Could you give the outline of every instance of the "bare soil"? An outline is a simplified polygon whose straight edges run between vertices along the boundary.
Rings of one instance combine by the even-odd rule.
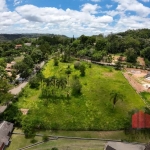
[[[129,83],[137,92],[138,93],[146,91],[149,92],[149,88],[148,90],[144,85],[145,84],[149,84],[150,82],[144,78],[147,74],[149,72],[146,70],[137,69],[129,68],[124,69],[127,70],[123,73],[126,79],[127,79]]]

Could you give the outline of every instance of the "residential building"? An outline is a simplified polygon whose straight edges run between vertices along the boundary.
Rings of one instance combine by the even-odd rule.
[[[106,145],[104,150],[145,150],[145,145],[143,144],[137,144],[122,142],[108,142]]]
[[[5,147],[9,145],[10,141],[11,134],[13,130],[13,123],[7,122],[8,121],[4,121],[0,123],[0,150],[4,150]]]

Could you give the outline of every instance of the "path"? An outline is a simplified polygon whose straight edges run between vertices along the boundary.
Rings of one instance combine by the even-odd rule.
[[[8,91],[12,94],[15,95],[17,95],[21,92],[22,88],[24,88],[28,83],[28,81],[26,81],[24,82],[20,84],[18,84],[20,85]]]
[[[16,87],[8,91],[10,92],[10,93],[14,95],[18,95],[21,91],[28,83],[28,81],[26,81],[20,84]],[[39,64],[40,68],[43,68],[44,64],[45,66],[45,61],[43,61]],[[36,74],[35,72],[34,76]]]

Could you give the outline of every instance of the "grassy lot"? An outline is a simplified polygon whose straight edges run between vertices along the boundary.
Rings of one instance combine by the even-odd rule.
[[[49,102],[45,106],[44,100],[39,98],[42,89],[34,90],[36,89],[30,89],[28,85],[23,92],[23,96],[19,100],[17,104],[17,108],[29,108],[30,112],[25,119],[37,122],[40,127],[46,129],[52,129],[75,130],[112,130],[121,129],[125,127],[125,125],[131,122],[128,112],[135,108],[140,109],[144,107],[144,104],[140,97],[128,83],[120,71],[117,71],[110,67],[104,67],[92,64],[91,68],[88,67],[88,64],[86,64],[86,73],[85,77],[81,77],[79,78],[82,85],[82,95],[74,97],[75,96],[71,96],[69,103],[67,99],[56,98],[56,103]],[[59,66],[53,66],[53,62],[52,60],[48,62],[43,71],[43,73],[46,78],[53,75],[60,76],[65,76],[65,70],[69,64],[72,72],[69,78],[69,84],[71,81],[71,77],[75,74],[79,76],[80,72],[77,70],[75,70],[73,64],[63,63],[59,63]],[[122,101],[118,101],[114,110],[112,104],[110,100],[110,94],[112,90],[116,90],[123,94],[124,98],[123,103]],[[58,95],[62,92],[58,90],[57,93]],[[68,93],[64,89],[63,94]]]
[[[123,131],[40,131],[42,132],[37,132],[44,135],[61,136],[77,137],[90,138],[98,138],[107,139],[118,140],[123,139],[123,140],[140,142],[145,143],[150,141],[149,137],[147,137],[145,138],[142,134],[136,135],[125,135]],[[71,150],[81,149],[82,150],[101,150],[103,149],[106,142],[95,140],[97,141],[89,140],[78,140],[64,139],[60,139],[58,140],[53,140],[37,146],[31,148],[28,150],[49,150],[54,147],[56,147],[60,150],[70,149]],[[8,150],[14,150],[28,146],[32,144],[31,141],[31,139],[27,139],[22,135],[14,135],[16,134],[12,135],[11,141],[12,141],[10,145],[7,149]],[[37,141],[38,142],[42,141],[42,138],[40,137],[35,137],[35,138]],[[22,132],[21,130],[15,129],[14,133],[15,132]]]
[[[29,149],[32,150],[46,150],[56,147],[60,150],[63,150],[68,148],[70,149],[93,150],[101,150],[103,149],[106,142],[101,141],[97,141],[89,140],[88,141],[80,140],[59,139],[59,140],[50,141],[46,143],[42,144],[32,148]],[[122,131],[100,131],[102,132],[96,131],[41,131],[40,134],[44,134],[56,136],[65,136],[76,137],[91,138],[95,138],[114,139],[118,139],[118,141],[121,137],[124,138],[125,138],[124,132]],[[31,144],[31,139],[27,139],[22,135],[14,135],[16,134],[12,135],[11,141],[12,141],[10,145],[7,149],[8,150],[14,150],[27,146]],[[38,142],[42,141],[42,138],[40,137],[35,137],[35,138],[37,141]],[[15,132],[22,132],[21,130],[15,129],[14,133]]]
[[[140,93],[143,99],[145,99],[146,103],[150,106],[150,93],[146,92],[141,92],[143,93]]]
[[[24,56],[22,55],[18,57],[15,57],[14,60],[15,62],[19,62],[23,60],[24,58]]]

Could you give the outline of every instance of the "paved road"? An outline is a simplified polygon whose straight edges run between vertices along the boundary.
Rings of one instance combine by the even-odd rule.
[[[26,81],[20,84],[16,87],[9,91],[11,94],[16,95],[17,95],[21,92],[22,88],[23,88],[27,85],[28,81]]]
[[[14,95],[18,95],[21,91],[28,83],[28,81],[26,81],[20,84],[16,87],[10,90],[9,92]],[[39,64],[40,68],[44,68],[43,67],[45,63],[45,61],[43,61]]]

